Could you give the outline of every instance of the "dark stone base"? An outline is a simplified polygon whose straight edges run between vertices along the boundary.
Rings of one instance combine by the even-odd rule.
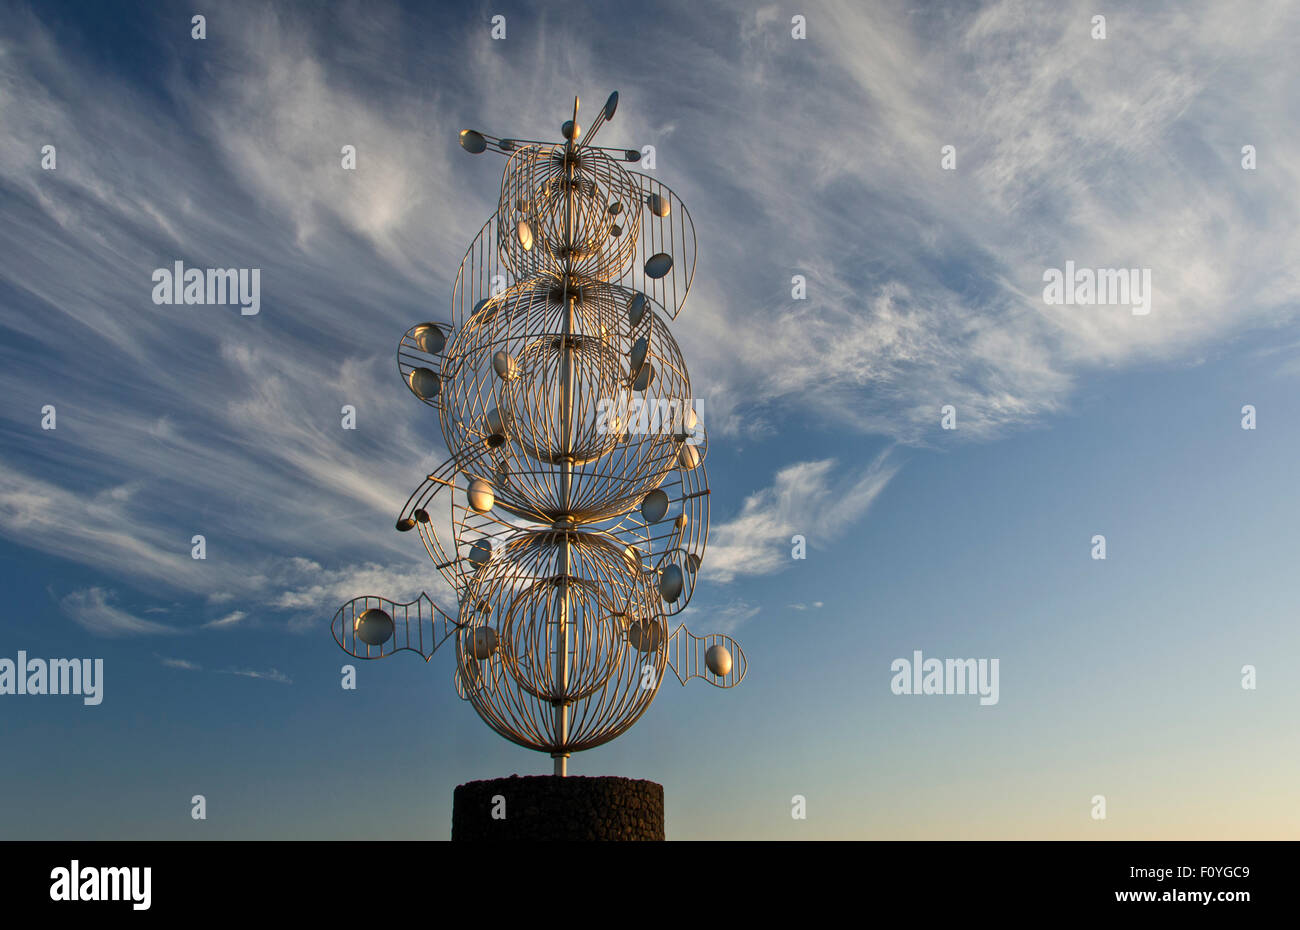
[[[665,840],[663,785],[649,781],[614,777],[516,776],[464,783],[454,789],[452,841]],[[496,796],[504,799],[504,819],[494,819],[493,811],[502,807]]]

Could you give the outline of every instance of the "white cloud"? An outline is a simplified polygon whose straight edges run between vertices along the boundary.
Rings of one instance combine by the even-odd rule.
[[[201,665],[188,660],[177,658],[158,656],[162,665],[166,667],[187,670],[201,670]]]
[[[440,573],[427,560],[409,565],[354,564],[335,569],[327,569],[309,559],[293,558],[279,580],[278,593],[269,596],[268,604],[275,609],[296,612],[290,625],[299,630],[326,622],[343,603],[358,597],[379,596],[400,603],[411,603],[426,592],[440,609],[455,617],[458,606],[457,597]]]
[[[716,633],[733,634],[744,624],[758,615],[762,608],[741,598],[737,598],[725,603],[705,607],[693,605],[683,612],[683,620],[694,635],[701,636]]]
[[[221,671],[228,674],[255,679],[272,681],[280,683],[292,684],[292,680],[275,668],[265,670],[230,668]]]
[[[198,564],[189,557],[188,537],[175,533],[171,537],[146,514],[131,506],[131,496],[114,487],[101,494],[74,493],[46,480],[22,473],[14,468],[0,469],[0,532],[25,545],[64,558],[68,558],[112,572],[119,572],[178,585],[199,580]]]
[[[0,229],[0,275],[15,296],[0,311],[9,332],[0,367],[9,436],[0,464],[0,533],[20,544],[177,596],[291,612],[302,626],[362,592],[407,600],[441,579],[392,523],[408,492],[441,456],[434,415],[400,387],[391,357],[400,332],[424,317],[445,315],[458,262],[495,202],[502,160],[463,154],[454,131],[469,122],[505,135],[553,136],[569,100],[556,87],[622,92],[622,105],[603,142],[658,146],[658,175],[682,195],[694,218],[703,256],[684,315],[673,325],[714,436],[776,433],[795,418],[839,432],[878,433],[906,443],[989,438],[1067,408],[1078,385],[1096,373],[1136,363],[1193,361],[1237,333],[1286,325],[1300,302],[1300,167],[1275,154],[1300,149],[1300,128],[1288,112],[1288,69],[1231,64],[1287,59],[1297,30],[1294,5],[1260,1],[1249,15],[1209,2],[1133,11],[1104,43],[1091,40],[1076,6],[1034,8],[1009,0],[965,12],[827,2],[810,15],[810,40],[796,43],[775,7],[677,5],[664,30],[607,37],[598,56],[549,12],[537,17],[534,42],[505,55],[482,34],[449,32],[439,39],[460,49],[454,68],[393,41],[409,24],[400,8],[343,9],[336,20],[352,42],[346,63],[325,52],[311,17],[248,5],[226,18],[228,66],[199,72],[161,65],[147,95],[133,82],[68,56],[34,12],[15,11],[0,42],[0,182],[7,203]],[[784,471],[716,532],[704,570],[718,580],[779,570],[800,524],[815,547],[848,508],[814,497],[805,519],[802,487],[829,487],[863,512],[893,472],[838,479],[829,465],[807,461]],[[229,308],[153,306],[150,272],[173,261],[263,269],[262,314],[247,319]],[[1045,307],[1040,273],[1070,258],[1085,266],[1152,267],[1156,293],[1149,318],[1117,308]],[[33,170],[31,139],[62,140],[58,171]],[[625,53],[655,47],[656,68],[627,71]],[[60,411],[57,431],[39,431],[32,412],[51,402]],[[1244,141],[1259,146],[1260,170],[1244,173],[1236,162]],[[943,404],[958,407],[957,431],[936,431]],[[358,145],[358,171],[341,171],[338,148]],[[807,275],[809,300],[790,300],[791,274]],[[939,148],[957,145],[958,171],[940,171]],[[341,404],[357,406],[359,430],[339,428]],[[188,557],[193,533],[208,537],[207,561]],[[90,604],[107,629],[141,628],[109,614]]]
[[[836,474],[836,460],[828,459],[795,463],[778,471],[771,486],[747,496],[739,514],[726,522],[713,524],[702,570],[706,579],[729,582],[740,576],[769,574],[783,570],[791,564],[792,535],[804,535],[810,548],[822,547],[840,536],[864,515],[900,467],[891,462],[889,449],[861,468]]]
[[[76,622],[92,633],[109,636],[148,634],[172,634],[181,632],[174,627],[137,617],[108,603],[114,596],[113,592],[97,587],[69,593],[60,602],[63,610]]]
[[[1230,335],[1293,322],[1300,295],[1299,231],[1291,221],[1300,206],[1300,167],[1281,159],[1254,172],[1240,170],[1240,146],[1247,141],[1281,152],[1300,147],[1300,131],[1278,82],[1284,69],[1223,65],[1285,57],[1300,24],[1290,3],[1262,3],[1248,16],[1213,2],[1134,10],[1106,41],[1094,41],[1077,5],[1049,7],[1008,0],[963,13],[936,6],[921,11],[834,1],[809,14],[817,41],[791,42],[767,12],[738,8],[742,46],[713,54],[694,72],[719,106],[699,103],[711,145],[689,165],[699,196],[686,198],[711,254],[677,336],[711,389],[724,393],[715,429],[767,432],[785,416],[809,416],[829,428],[881,433],[908,442],[986,439],[1065,409],[1081,380],[1123,365],[1192,360]],[[1071,259],[1087,267],[1151,267],[1155,291],[1152,315],[1140,318],[1119,307],[1047,307],[1042,300],[1042,271]],[[958,431],[939,432],[939,409],[947,403],[958,408]],[[808,301],[790,300],[789,276],[807,275]],[[940,147],[957,146],[957,171],[940,170]],[[684,61],[693,50],[667,44]]]
[[[244,611],[236,610],[223,617],[203,624],[203,628],[227,628],[235,626],[245,619],[247,615]]]

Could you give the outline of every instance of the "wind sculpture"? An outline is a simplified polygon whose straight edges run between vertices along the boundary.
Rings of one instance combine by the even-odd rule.
[[[682,355],[665,322],[680,313],[694,273],[695,240],[692,220],[677,195],[654,178],[625,168],[640,152],[590,144],[618,106],[615,91],[583,134],[578,124],[578,99],[557,143],[498,138],[472,130],[461,131],[460,145],[474,155],[490,149],[508,156],[497,210],[484,225],[460,265],[449,322],[423,322],[401,338],[397,366],[410,391],[435,410],[450,457],[413,492],[396,521],[401,533],[414,529],[459,602],[454,613],[445,612],[425,593],[409,604],[369,595],[346,602],[333,617],[332,635],[356,659],[382,658],[407,649],[428,658],[449,638],[455,642],[455,689],[497,733],[520,745],[552,755],[555,775],[566,775],[568,756],[619,737],[647,710],[669,668],[683,685],[696,676],[725,689],[745,675],[745,654],[730,636],[668,628],[692,597],[704,552],[709,518],[705,433]]]

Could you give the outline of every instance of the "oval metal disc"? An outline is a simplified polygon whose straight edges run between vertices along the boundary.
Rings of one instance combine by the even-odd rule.
[[[629,321],[633,327],[638,326],[644,315],[647,303],[646,296],[641,293],[637,293],[631,299],[628,304],[628,311]]]
[[[394,632],[395,626],[393,619],[388,613],[378,608],[369,608],[356,617],[354,621],[354,636],[369,646],[380,646],[391,638]]]
[[[657,253],[649,258],[645,264],[645,272],[647,276],[653,279],[659,279],[668,274],[672,267],[673,261],[672,257],[666,253]]]
[[[424,353],[435,355],[441,353],[446,343],[446,339],[440,327],[432,323],[427,323],[416,328],[413,337],[416,344]]]
[[[638,374],[645,362],[648,349],[648,344],[645,336],[637,339],[632,348],[630,355],[630,369],[634,378]]]
[[[661,597],[667,602],[676,601],[681,595],[684,585],[684,578],[681,568],[674,563],[665,568],[660,578],[658,586]]]
[[[491,557],[492,551],[492,545],[489,539],[480,539],[472,544],[468,557],[469,561],[477,568],[487,564]]]
[[[710,672],[720,677],[726,677],[732,669],[732,659],[729,651],[721,643],[710,646],[706,652],[706,664]]]
[[[476,131],[467,129],[460,132],[459,139],[460,144],[463,149],[472,154],[479,154],[485,151],[487,146],[486,140],[482,134]]]
[[[647,494],[641,504],[641,512],[647,523],[656,523],[663,519],[667,512],[669,505],[669,499],[665,491],[661,489],[655,489]]]
[[[437,397],[440,393],[441,384],[438,375],[428,368],[421,367],[412,369],[408,376],[408,384],[413,393],[422,400],[429,400]]]

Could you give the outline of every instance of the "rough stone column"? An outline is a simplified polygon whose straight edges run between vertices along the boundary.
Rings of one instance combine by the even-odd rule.
[[[663,786],[651,781],[612,777],[516,776],[464,783],[454,789],[452,841],[639,840],[665,840]],[[500,811],[504,802],[504,818],[493,818],[494,810]]]

